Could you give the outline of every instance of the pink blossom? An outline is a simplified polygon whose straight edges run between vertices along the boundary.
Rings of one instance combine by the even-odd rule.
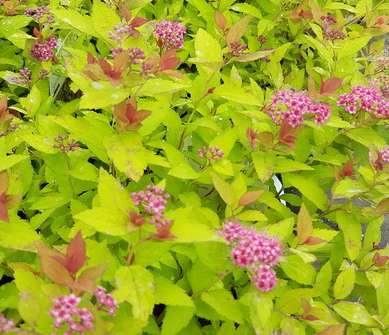
[[[142,50],[139,48],[130,48],[128,49],[128,53],[130,57],[130,59],[132,64],[136,64],[140,62],[140,60],[144,59],[145,57],[143,50]]]
[[[0,312],[0,332],[1,334],[5,333],[9,333],[15,331],[15,325],[13,321],[8,319],[2,314]]]
[[[57,46],[57,42],[56,38],[52,36],[45,41],[36,41],[33,45],[31,51],[31,55],[35,58],[40,61],[47,61],[51,60],[54,56],[54,50]]]
[[[107,311],[109,315],[113,315],[116,313],[117,307],[117,303],[116,301],[111,294],[107,293],[105,288],[98,286],[100,287],[97,287],[94,293],[94,295],[96,298],[98,305],[99,303],[99,308]]]
[[[313,102],[307,94],[306,92],[298,92],[291,90],[281,90],[274,95],[268,111],[274,122],[278,124],[285,122],[292,127],[298,127],[303,123],[305,115],[310,115],[314,117],[316,123],[320,124],[325,122],[329,118],[330,114],[329,108],[326,104]]]
[[[383,162],[388,163],[389,163],[389,146],[386,146],[384,149],[380,150],[379,154],[380,154],[381,157]]]
[[[155,24],[154,34],[158,41],[159,45],[167,49],[179,49],[183,47],[184,41],[184,36],[186,32],[186,27],[179,22],[175,21],[164,20],[159,22]]]
[[[382,93],[379,89],[375,87],[370,87],[356,86],[352,88],[351,93],[340,94],[337,105],[343,107],[345,111],[351,114],[355,114],[359,111],[362,111],[373,114],[376,118],[385,118],[385,119],[389,117],[389,102],[383,97]]]
[[[220,233],[228,243],[234,242],[239,240],[244,237],[247,230],[237,221],[230,221],[224,224],[223,230]]]
[[[234,42],[229,45],[230,51],[233,56],[238,57],[247,49],[247,45],[239,42]]]
[[[210,161],[215,161],[220,159],[223,158],[224,154],[222,150],[216,147],[203,147],[199,149],[198,149],[197,153],[200,158],[204,158]]]
[[[55,299],[50,313],[51,316],[54,320],[54,324],[55,328],[60,328],[67,325],[67,330],[64,334],[72,335],[77,333],[81,334],[85,332],[89,331],[93,329],[93,324],[94,318],[92,314],[88,309],[84,308],[79,308],[78,305],[82,299],[74,294],[71,294],[66,296],[62,296]]]
[[[277,282],[275,271],[269,266],[267,265],[261,265],[261,266],[257,268],[252,278],[252,280],[257,288],[264,292],[267,292],[273,289]]]

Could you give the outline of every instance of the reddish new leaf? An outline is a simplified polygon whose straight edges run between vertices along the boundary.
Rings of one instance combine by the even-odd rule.
[[[163,71],[173,69],[177,67],[180,63],[180,61],[176,54],[176,51],[173,49],[169,49],[162,55],[160,60],[159,71]]]
[[[134,211],[131,211],[129,215],[130,221],[132,224],[136,226],[140,226],[146,223],[145,220],[142,215]]]
[[[320,94],[327,95],[334,93],[337,89],[341,87],[343,81],[341,78],[333,77],[331,78],[326,80],[321,83],[320,92]]]
[[[0,220],[7,222],[9,221],[8,209],[7,204],[7,197],[5,193],[1,193],[0,196]]]
[[[96,285],[97,280],[101,277],[105,270],[105,267],[102,265],[99,266],[91,267],[84,270],[77,279],[73,285],[74,288],[80,291],[85,291],[91,293],[96,289],[97,283]]]
[[[144,18],[137,17],[135,18],[131,21],[131,26],[134,28],[136,28],[148,22],[148,20]]]
[[[293,147],[297,136],[297,134],[300,129],[300,127],[291,127],[288,123],[284,122],[281,125],[279,135],[279,139],[280,143],[284,144],[290,147]]]
[[[137,106],[136,101],[133,96],[129,101],[123,102],[119,104],[114,107],[114,115],[118,120],[120,128],[135,130],[140,126],[142,121],[148,117],[152,112],[145,110],[137,110]]]
[[[38,254],[40,259],[41,271],[46,277],[55,283],[60,285],[64,285],[69,287],[73,284],[73,279],[64,265],[64,256],[60,253],[47,247],[42,243],[37,243]]]
[[[157,228],[156,236],[155,234],[156,239],[163,240],[170,239],[174,238],[174,236],[171,232],[172,222],[171,222],[160,225],[157,225],[156,230]]]
[[[352,160],[350,160],[346,162],[337,173],[336,175],[336,179],[339,180],[347,177],[352,178],[353,178],[355,174],[354,171],[354,161]]]
[[[325,243],[328,241],[322,239],[318,237],[312,236],[308,237],[304,242],[304,245],[315,245]]]
[[[229,30],[226,37],[226,41],[228,45],[232,44],[233,43],[239,42],[239,41],[246,31],[251,18],[250,16],[245,16],[232,26]]]
[[[316,335],[342,335],[344,334],[345,326],[346,325],[340,324],[336,325],[333,325],[328,327],[324,330],[316,333]]]
[[[67,248],[66,259],[66,267],[70,274],[73,275],[77,273],[84,265],[86,261],[86,251],[85,242],[80,232],[79,231],[71,241]]]
[[[389,214],[389,198],[388,198],[381,200],[377,205],[376,207],[375,212],[379,215]]]
[[[375,264],[377,267],[381,267],[385,266],[385,265],[389,259],[389,256],[382,256],[377,252],[376,252],[373,258],[374,265]]]
[[[257,191],[249,191],[247,192],[240,198],[239,203],[240,206],[245,206],[254,202],[263,194],[263,191],[259,190]]]
[[[214,17],[215,21],[216,24],[218,28],[219,28],[224,32],[226,30],[227,26],[227,21],[225,16],[219,11],[215,11]]]

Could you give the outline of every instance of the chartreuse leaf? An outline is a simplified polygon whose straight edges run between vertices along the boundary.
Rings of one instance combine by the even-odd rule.
[[[226,204],[232,206],[237,200],[234,195],[234,191],[231,185],[222,179],[217,175],[213,173],[212,177],[212,181],[214,185],[215,188],[219,194]]]
[[[334,305],[333,308],[341,317],[350,322],[371,327],[377,326],[379,324],[372,317],[363,305],[355,302],[349,302],[343,301]]]
[[[320,209],[325,209],[328,201],[327,196],[323,190],[320,186],[315,180],[301,174],[291,174],[289,173],[284,175],[285,182],[297,188],[303,195]]]
[[[193,303],[191,299],[182,288],[173,283],[167,279],[161,276],[155,276],[155,303],[159,304],[159,303],[167,305],[193,307]]]
[[[28,157],[29,156],[24,155],[14,154],[13,155],[3,156],[5,157],[0,157],[0,171],[9,169],[10,168]]]
[[[386,269],[384,273],[383,274],[383,279],[382,277],[381,285],[377,288],[376,292],[377,296],[377,301],[378,309],[380,316],[382,316],[387,318],[389,311],[389,269]],[[388,319],[386,320],[388,320],[386,324],[389,324]]]
[[[213,290],[205,292],[201,295],[201,299],[214,309],[222,316],[229,320],[240,323],[242,323],[243,319],[243,311],[241,306],[239,302],[235,300],[230,291],[223,289],[216,289],[218,290]]]
[[[337,57],[340,59],[352,56],[354,55],[368,43],[371,38],[371,36],[364,36],[359,38],[351,39],[345,39],[344,41],[340,41],[339,43],[339,47],[337,49]]]
[[[196,63],[200,70],[205,70],[208,72],[214,72],[218,70],[222,63],[223,59],[222,55],[222,51],[219,43],[216,39],[205,30],[200,28],[197,32],[194,40],[195,48],[195,52],[196,58],[192,59],[191,58],[191,62]]]
[[[5,223],[0,221],[0,246],[4,248],[14,249],[21,250],[28,250],[30,251],[35,250],[34,243],[40,239],[39,236],[31,226],[25,221],[20,219],[12,218],[9,223]]]
[[[42,278],[28,271],[20,269],[16,269],[13,275],[15,279],[15,283],[20,293],[20,298],[18,304],[18,311],[25,322],[36,325],[36,330],[43,334],[47,334],[48,330],[51,333],[53,326],[52,320],[50,316],[47,312],[50,308],[52,304],[51,294],[54,299],[53,292],[50,292],[50,288],[45,284]],[[60,292],[56,293],[60,295]]]
[[[272,330],[271,319],[271,315],[273,311],[273,302],[271,298],[264,295],[256,294],[252,294],[252,298],[250,304],[250,318],[253,325],[255,329],[258,333],[265,333],[263,334],[270,333]]]
[[[108,155],[113,162],[116,168],[127,176],[135,181],[139,181],[143,174],[148,162],[149,158],[151,155],[144,147],[142,143],[142,138],[136,133],[127,132],[118,135],[114,135],[105,139],[104,144],[107,151]]]
[[[192,242],[209,241],[217,239],[216,233],[209,227],[209,223],[208,218],[196,211],[192,208],[179,208],[172,211],[167,212],[168,217],[173,220],[172,232],[175,237],[175,241],[180,242],[187,243]]]
[[[177,306],[169,305],[166,309],[166,313],[163,322],[162,326],[161,335],[174,335],[178,333],[185,327],[186,327],[189,322],[192,318],[194,313],[194,308],[185,306]]]
[[[171,166],[169,173],[169,175],[182,179],[196,179],[199,175],[193,168],[186,159],[184,155],[178,150],[171,145],[167,143],[162,143],[160,146],[164,151],[166,155],[167,159]]]
[[[146,81],[144,85],[139,89],[138,94],[142,96],[150,96],[152,97],[158,95],[167,94],[171,94],[179,91],[183,89],[188,87],[188,84],[181,82],[176,82],[169,80],[158,78]]]
[[[292,279],[301,284],[309,285],[313,284],[316,274],[314,267],[310,264],[303,261],[302,258],[296,255],[292,255],[284,258],[280,265],[280,266],[287,276]]]
[[[349,257],[351,261],[355,260],[358,257],[361,247],[362,229],[360,223],[353,216],[346,213],[342,211],[337,213],[336,218],[338,224],[340,228],[343,233],[346,250]]]
[[[323,265],[317,275],[314,287],[317,292],[321,295],[327,294],[328,291],[331,285],[332,277],[332,269],[330,261],[329,261]]]
[[[75,10],[70,9],[66,9],[60,8],[62,9],[51,9],[51,11],[55,16],[59,20],[71,26],[84,33],[94,35],[95,33],[93,30],[93,22],[90,16],[80,14],[80,13]]]
[[[116,271],[115,280],[117,289],[113,292],[115,297],[119,303],[125,301],[129,302],[132,306],[132,315],[137,319],[141,321],[146,322],[152,312],[155,300],[154,295],[155,290],[153,277],[151,273],[143,267],[138,265],[132,265],[127,267],[121,267]]]
[[[259,179],[264,182],[265,181],[269,179],[273,172],[274,166],[274,160],[273,156],[261,151],[257,151],[259,152],[253,152],[252,155],[252,159],[254,164],[255,170]]]
[[[355,270],[354,266],[350,265],[347,265],[345,269],[341,271],[336,280],[333,288],[334,296],[337,299],[343,299],[347,297],[352,291],[354,287],[355,279]]]
[[[132,205],[129,195],[113,177],[108,174],[105,170],[101,169],[100,174],[98,188],[98,193],[97,197],[98,201],[93,208],[81,212],[74,216],[75,220],[87,225],[91,227],[97,231],[116,236],[124,235],[136,229],[136,226],[132,225],[129,221],[128,213]]]
[[[93,1],[92,16],[93,27],[96,32],[106,40],[109,40],[109,36],[108,34],[113,28],[116,24],[120,23],[120,19],[116,12],[113,8],[108,7],[104,2],[98,1]]]
[[[85,91],[84,89],[84,94],[81,98],[80,103],[80,108],[85,109],[93,109],[102,108],[120,103],[128,97],[129,93],[128,89],[121,89],[113,86],[108,82],[98,81],[93,81]]]
[[[243,88],[239,86],[231,84],[232,83],[227,83],[220,86],[215,89],[214,94],[223,98],[230,101],[246,105],[261,106],[261,101],[251,92],[249,88]]]

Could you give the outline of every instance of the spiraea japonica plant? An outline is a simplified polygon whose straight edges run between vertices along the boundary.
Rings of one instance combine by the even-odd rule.
[[[389,50],[385,39],[389,31],[388,1],[371,0],[329,1],[318,0],[180,1],[0,0],[0,334],[71,335],[77,334],[148,335],[382,335],[389,334],[389,253],[384,217],[389,213]]]

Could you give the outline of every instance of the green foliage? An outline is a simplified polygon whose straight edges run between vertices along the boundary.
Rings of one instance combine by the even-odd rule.
[[[80,306],[93,314],[93,328],[84,334],[143,335],[371,335],[389,335],[389,248],[382,242],[381,229],[389,212],[389,159],[381,151],[388,148],[388,59],[383,38],[389,31],[388,2],[372,0],[335,1],[233,0],[208,1],[200,0],[69,1],[5,0],[0,5],[0,333],[41,335],[64,334],[67,327],[55,328],[51,312],[54,299],[71,293],[81,297]],[[283,244],[283,256],[275,268],[277,285],[266,293],[253,286],[255,267],[240,267],[231,252],[237,243],[227,244],[220,233],[225,223],[233,221],[273,237]],[[305,92],[312,101],[327,104],[331,114],[321,125],[306,117],[298,127],[271,118],[274,94],[289,89]],[[355,86],[375,87],[386,100],[386,117],[379,118],[363,111],[359,104],[357,113],[347,113],[338,103],[340,94],[349,92]],[[182,44],[168,45],[155,29],[158,22],[175,19],[187,27]],[[149,208],[135,197],[152,184],[169,197]],[[97,285],[106,288],[119,305],[111,316],[94,297]],[[53,36],[58,41],[49,58],[35,52]],[[18,327],[9,332],[2,329],[3,315]],[[161,218],[151,211],[161,206]]]

